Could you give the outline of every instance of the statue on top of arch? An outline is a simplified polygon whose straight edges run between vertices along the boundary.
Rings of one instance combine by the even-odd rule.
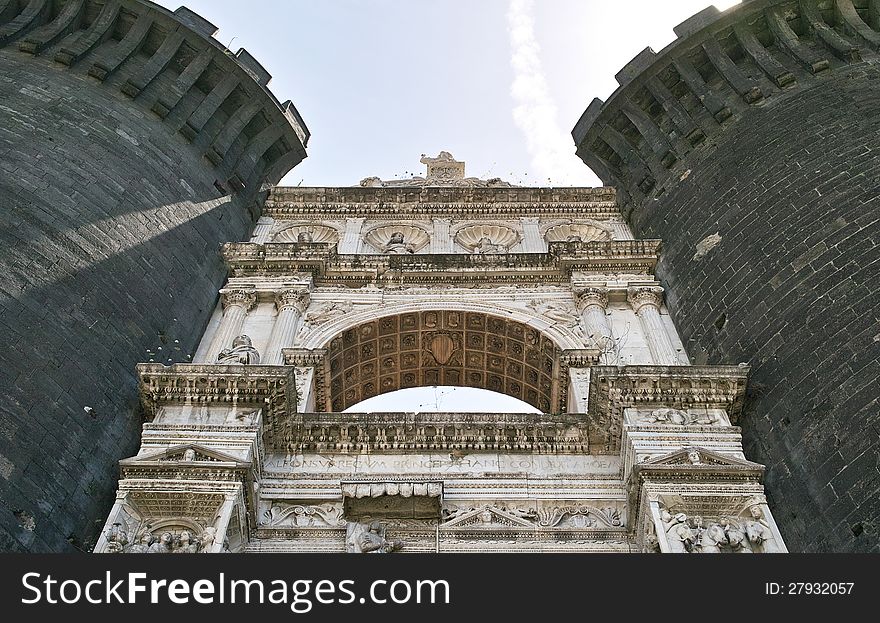
[[[427,165],[427,173],[426,177],[413,176],[405,179],[391,180],[382,180],[378,177],[369,177],[362,180],[359,185],[366,188],[399,187],[433,187],[442,186],[482,188],[507,188],[514,187],[514,185],[499,178],[482,179],[475,177],[465,177],[465,162],[455,160],[451,153],[442,150],[437,157],[431,158],[423,154],[420,160],[421,163]]]

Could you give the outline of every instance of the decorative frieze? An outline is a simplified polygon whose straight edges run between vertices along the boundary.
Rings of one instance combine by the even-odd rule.
[[[139,364],[138,369],[141,400],[148,420],[153,420],[160,406],[170,404],[207,404],[218,403],[231,406],[248,405],[263,409],[263,425],[272,429],[276,421],[283,418],[293,400],[290,394],[295,386],[292,366],[225,366],[190,364],[179,364],[167,367],[157,364]]]
[[[389,253],[389,244],[413,245],[413,253],[420,248],[404,236],[403,243],[391,243],[391,237],[401,229],[392,227],[388,237],[376,242],[379,247],[373,255],[341,255],[328,245],[312,244],[277,244],[231,243],[224,245],[223,255],[233,277],[268,277],[312,272],[317,287],[344,285],[351,287],[372,286],[386,288],[414,285],[438,286],[490,284],[497,286],[512,284],[570,284],[572,273],[651,275],[656,265],[659,251],[659,240],[597,242],[593,243],[571,242],[553,243],[548,253],[483,253],[459,254]],[[426,233],[423,247],[429,243]]]
[[[396,452],[467,452],[492,451],[573,454],[589,453],[587,420],[581,415],[544,415],[424,413],[418,414],[386,413],[358,414],[307,413],[291,417],[284,434],[270,440],[270,448],[284,451],[326,453]]]
[[[597,366],[592,369],[590,380],[589,411],[594,428],[591,437],[591,447],[595,452],[600,448],[612,453],[619,452],[625,409],[636,406],[642,409],[672,408],[682,410],[697,408],[723,409],[733,423],[742,410],[749,368],[737,366],[631,366],[625,367]]]

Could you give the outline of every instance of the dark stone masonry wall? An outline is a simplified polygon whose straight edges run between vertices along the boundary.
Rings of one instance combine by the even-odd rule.
[[[216,29],[185,9],[174,14],[139,0],[118,2],[0,0],[0,331],[4,337],[0,355],[0,551],[63,552],[89,548],[109,511],[118,476],[117,461],[136,452],[141,422],[134,365],[147,360],[181,362],[194,352],[226,274],[219,252],[221,242],[246,239],[257,215],[258,193],[302,159],[308,134],[290,103],[280,104],[265,87],[270,77],[245,51],[234,56],[210,37]]]
[[[748,458],[767,464],[766,488],[777,520],[791,551],[880,552],[880,330],[880,90],[880,17],[877,3],[754,0],[723,14],[707,10],[675,29],[680,38],[662,53],[644,52],[617,76],[622,86],[606,103],[595,101],[573,132],[582,158],[609,184],[618,186],[636,236],[664,239],[664,250],[658,273],[667,289],[668,305],[695,363],[750,363],[753,367],[746,410],[741,419]]]

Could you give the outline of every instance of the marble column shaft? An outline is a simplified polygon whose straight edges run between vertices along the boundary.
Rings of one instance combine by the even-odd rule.
[[[583,330],[594,346],[601,351],[600,364],[615,364],[616,354],[615,349],[616,345],[606,312],[608,304],[608,294],[606,290],[601,288],[585,288],[575,292]]]
[[[215,363],[220,352],[225,348],[231,347],[233,340],[240,335],[248,311],[256,305],[256,293],[248,291],[235,290],[220,293],[224,310],[221,322],[212,340],[207,356],[207,363]]]
[[[287,290],[276,294],[276,304],[278,311],[268,345],[265,360],[268,365],[284,365],[283,349],[293,346],[299,320],[309,303],[309,292],[305,290]]]
[[[658,286],[648,286],[646,287],[633,287],[628,290],[628,300],[634,311],[640,320],[648,347],[655,364],[660,365],[678,365],[678,355],[675,349],[661,317],[660,310],[663,298],[663,288]]]

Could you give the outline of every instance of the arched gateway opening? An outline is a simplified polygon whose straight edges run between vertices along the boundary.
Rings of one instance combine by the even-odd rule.
[[[341,412],[369,398],[407,388],[434,386],[474,387],[501,393],[523,401],[546,413],[553,412],[560,402],[559,372],[561,349],[549,338],[537,330],[518,322],[482,313],[458,311],[422,311],[383,317],[346,330],[331,340],[326,352],[325,369],[327,400],[332,411]]]

